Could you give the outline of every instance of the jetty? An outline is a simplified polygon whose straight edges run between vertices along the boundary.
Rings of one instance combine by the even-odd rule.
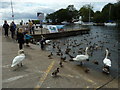
[[[60,73],[58,74],[59,76],[55,78],[51,77],[51,73],[60,65],[58,64],[60,59],[54,55],[53,55],[52,59],[49,59],[48,55],[51,53],[46,51],[41,50],[39,45],[30,44],[30,47],[26,47],[24,44],[24,49],[26,57],[26,58],[23,63],[23,67],[16,67],[16,72],[13,68],[9,67],[11,66],[12,59],[16,56],[19,49],[18,48],[18,43],[13,39],[11,37],[4,37],[4,33],[3,33],[1,28],[0,32],[1,42],[0,40],[2,47],[2,66],[1,64],[2,72],[2,86],[3,90],[7,88],[30,88],[35,90],[35,89],[37,90],[41,88],[84,88],[93,88],[97,89],[104,88],[109,88],[117,90],[118,86],[118,82],[117,78],[113,80],[112,80],[113,78],[112,77],[108,77],[108,75],[104,75],[103,73],[90,69],[90,72],[88,73],[84,72],[85,67],[81,67],[76,65],[74,65],[67,61],[68,62],[63,62],[64,67],[60,68]],[[112,81],[109,83],[107,82]],[[107,85],[105,84],[108,83]],[[10,34],[8,35],[10,36]]]
[[[88,34],[90,30],[89,28],[80,28],[80,29],[67,29],[68,30],[62,31],[62,32],[50,33],[48,31],[46,31],[46,29],[44,29],[42,30],[42,34],[40,32],[38,33],[38,31],[36,32],[36,34],[32,35],[35,40],[40,40],[41,39],[41,35],[42,35],[48,39],[54,39],[54,38],[62,38],[62,37],[76,36],[76,35]],[[41,31],[39,30],[39,31]]]

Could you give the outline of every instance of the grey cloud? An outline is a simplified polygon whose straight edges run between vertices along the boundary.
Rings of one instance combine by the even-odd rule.
[[[51,13],[55,11],[55,10],[47,8],[40,8],[36,10],[36,12],[40,12],[47,13]]]
[[[1,2],[2,7],[0,8],[9,8],[11,4],[10,2]]]
[[[54,10],[52,9],[44,8],[40,8],[34,11],[29,12],[31,11],[29,11],[21,13],[19,12],[14,12],[14,19],[37,19],[37,12],[50,13],[54,12]],[[3,15],[3,19],[6,20],[11,20],[12,19],[12,15],[11,12],[4,12]]]
[[[28,19],[26,18],[30,19],[28,18],[35,19],[36,19],[36,15],[33,13],[20,13],[16,12],[18,13],[14,13],[14,19]],[[3,15],[3,19],[10,20],[12,19],[12,17],[11,13],[7,14],[4,13]]]

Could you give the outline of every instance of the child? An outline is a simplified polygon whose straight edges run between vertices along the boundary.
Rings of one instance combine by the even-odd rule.
[[[15,40],[18,40],[19,46],[20,51],[22,48],[23,50],[24,38],[23,29],[21,28],[19,28],[17,34],[17,39]]]
[[[29,35],[27,31],[24,36],[26,44],[26,46],[30,47],[29,46],[30,39],[32,39],[32,36]]]

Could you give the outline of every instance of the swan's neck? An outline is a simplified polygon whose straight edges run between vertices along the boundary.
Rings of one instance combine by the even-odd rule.
[[[19,56],[26,56],[23,54],[19,54]]]
[[[87,50],[86,48],[85,53],[85,55],[88,55]]]
[[[106,50],[106,57],[104,58],[107,58],[108,54],[108,50]]]

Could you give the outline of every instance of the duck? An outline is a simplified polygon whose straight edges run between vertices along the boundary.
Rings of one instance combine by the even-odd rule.
[[[52,51],[49,55],[48,54],[49,59],[54,59],[52,57],[53,55]]]
[[[85,55],[78,55],[74,58],[73,59],[74,61],[78,61],[81,62],[81,66],[82,65],[82,61],[86,60],[89,61],[89,55],[87,53],[88,47],[86,47],[85,51]]]
[[[63,64],[61,59],[59,63],[60,67],[63,67]]]
[[[87,73],[90,71],[89,67],[88,69],[87,67],[84,71]]]
[[[72,55],[68,54],[70,58],[74,58]]]
[[[25,58],[24,49],[23,51],[22,49],[18,51],[18,56],[17,56],[13,59],[11,67],[13,67],[17,65],[18,67],[20,63],[22,68],[22,65],[23,67],[22,62]]]
[[[66,57],[61,57],[61,60],[64,61],[66,60]]]
[[[48,54],[48,57],[54,56],[53,55],[52,51],[49,56]]]
[[[109,53],[108,54],[108,49],[106,49],[106,55],[103,61],[104,65],[110,67],[111,67],[111,60],[107,58]]]
[[[98,61],[94,60],[93,63],[97,65],[99,65]]]
[[[54,77],[58,75],[57,74],[59,73],[59,68],[58,68],[50,75]]]

